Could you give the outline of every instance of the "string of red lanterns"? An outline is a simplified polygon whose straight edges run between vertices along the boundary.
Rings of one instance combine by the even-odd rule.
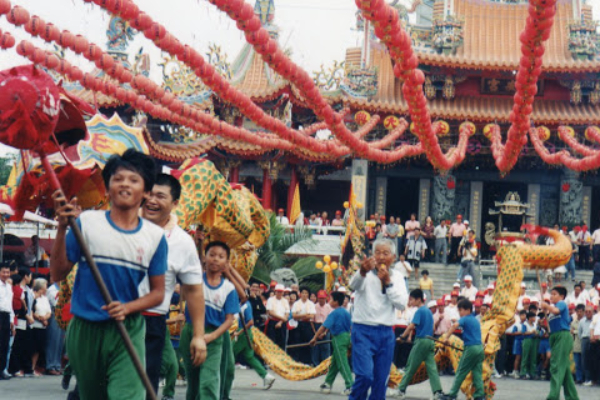
[[[572,135],[567,131],[568,128],[560,126],[559,129],[559,138],[564,142],[571,148],[576,152],[584,156],[591,156],[597,154],[599,150],[591,148],[581,143]]]
[[[590,154],[582,158],[575,158],[566,150],[562,150],[556,153],[551,154],[544,145],[537,128],[532,128],[529,132],[529,136],[536,151],[543,161],[549,164],[558,165],[563,165],[569,169],[576,171],[587,171],[600,168],[600,150],[593,154]],[[559,129],[559,135],[563,138],[570,137],[567,127],[561,126]],[[594,127],[589,130],[594,130],[593,135],[600,136],[600,131]]]

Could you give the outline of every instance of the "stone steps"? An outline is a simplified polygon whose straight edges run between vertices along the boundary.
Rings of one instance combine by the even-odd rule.
[[[424,270],[428,269],[430,278],[434,281],[434,294],[437,299],[442,294],[450,293],[456,280],[460,266],[456,264],[449,264],[446,268],[443,264],[429,263],[420,263],[419,274]],[[475,281],[479,283],[477,286],[479,290],[485,290],[490,282],[494,282],[497,276],[494,266],[486,266],[484,261],[482,264],[479,278],[475,277]],[[532,295],[539,290],[536,274],[535,270],[525,270],[523,280],[527,285],[527,293]],[[593,271],[584,271],[576,270],[576,282],[585,281],[587,284],[586,289],[590,289],[593,275]],[[418,288],[418,280],[414,280],[414,272],[409,281],[409,290]],[[567,281],[563,278],[562,285],[566,287],[569,292],[573,289],[574,282]]]

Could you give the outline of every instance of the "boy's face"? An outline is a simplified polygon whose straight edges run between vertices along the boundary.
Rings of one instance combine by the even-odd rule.
[[[580,320],[583,318],[584,314],[584,310],[578,309],[577,308],[576,313],[579,321]]]
[[[533,316],[529,318],[528,321],[531,324],[535,323],[536,319],[536,318],[537,317]]]
[[[206,269],[211,272],[220,272],[224,269],[228,262],[228,259],[226,250],[220,247],[216,246],[215,247],[211,247],[205,256],[205,261]]]
[[[552,290],[550,294],[550,299],[552,303],[552,304],[556,304],[560,301],[564,299],[563,298],[556,290]]]
[[[520,314],[519,317],[520,317],[520,321],[523,322],[526,320],[526,314]]]
[[[139,208],[145,194],[145,184],[143,178],[139,173],[122,168],[120,168],[110,177],[108,190],[112,207],[123,209]]]
[[[302,290],[300,296],[303,301],[304,301],[308,300],[309,296],[309,292],[306,290]]]

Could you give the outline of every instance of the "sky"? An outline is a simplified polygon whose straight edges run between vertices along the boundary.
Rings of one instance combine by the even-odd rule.
[[[319,69],[322,63],[326,68],[335,61],[344,61],[346,49],[360,44],[361,35],[354,30],[356,7],[354,0],[275,0],[276,9],[275,22],[280,28],[280,45],[293,51],[290,59],[310,73]],[[192,46],[202,54],[206,53],[210,43],[214,43],[221,46],[231,63],[246,41],[231,19],[206,0],[137,0],[136,4],[184,43]],[[66,29],[75,34],[84,34],[91,41],[106,49],[106,30],[110,16],[98,6],[79,0],[12,0],[12,4],[23,5],[31,14],[40,16],[47,22],[52,22],[61,29]],[[132,54],[141,47],[151,55],[151,78],[157,83],[161,78],[161,69],[157,65],[161,60],[161,55],[156,46],[142,35],[138,33],[130,45]],[[18,41],[25,39],[38,46],[52,51],[52,46],[40,39],[32,37],[23,30],[7,23],[4,17],[0,17],[0,30],[9,30]],[[13,49],[0,53],[0,70],[22,64],[24,60]],[[67,50],[67,59],[87,72],[93,70],[93,64]],[[600,0],[587,0],[594,8],[594,18],[600,21]],[[0,155],[7,149],[0,144]],[[405,4],[409,4],[411,0],[400,0]],[[245,0],[252,5],[254,0]]]

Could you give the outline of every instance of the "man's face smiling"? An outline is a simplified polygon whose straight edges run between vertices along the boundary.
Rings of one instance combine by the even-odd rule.
[[[110,179],[109,184],[109,194],[112,207],[122,209],[139,208],[145,194],[144,187],[144,181],[142,177],[139,173],[129,170],[123,168],[119,168]]]
[[[170,187],[166,185],[154,185],[152,191],[147,193],[145,202],[143,208],[143,217],[160,226],[164,226],[168,222],[171,211],[177,204],[177,202],[173,200]]]

